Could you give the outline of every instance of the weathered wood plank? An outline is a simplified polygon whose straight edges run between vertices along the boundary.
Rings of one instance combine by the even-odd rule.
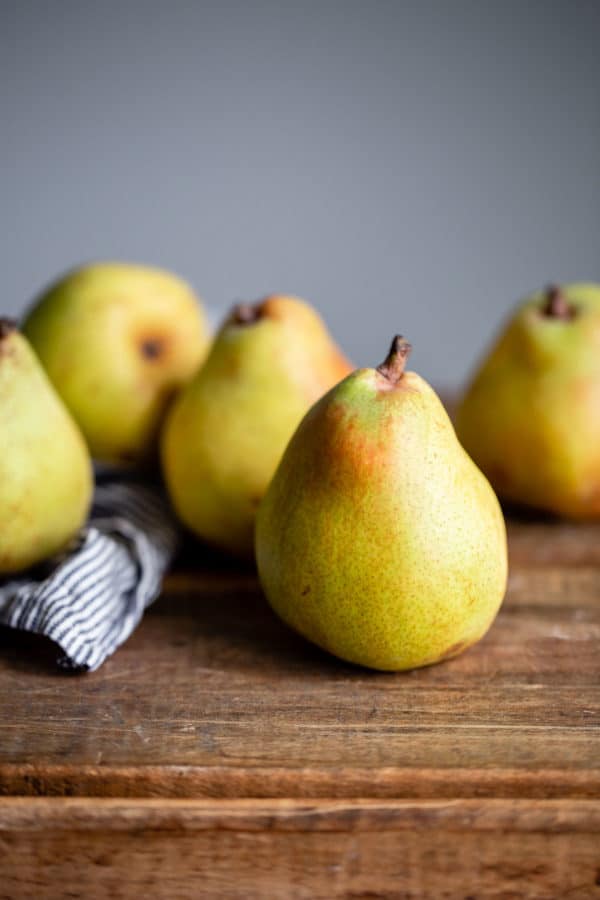
[[[361,768],[342,764],[329,767],[221,766],[114,766],[6,764],[2,766],[1,794],[8,796],[67,796],[142,798],[210,798],[217,799],[262,798],[347,798],[452,799],[456,798],[575,799],[600,799],[600,769],[539,769],[490,767],[486,769],[464,768],[381,767]]]
[[[20,800],[0,801],[0,898],[128,897],[213,898],[397,898],[514,897],[597,897],[600,814],[599,804],[582,801],[463,801],[418,803],[356,801],[349,805],[337,802],[252,801],[198,803],[182,801]]]
[[[126,645],[95,674],[73,677],[55,671],[45,642],[5,630],[0,633],[0,798],[0,898],[58,897],[275,898],[513,898],[599,897],[600,883],[600,527],[520,521],[510,526],[511,573],[507,598],[495,626],[481,643],[453,661],[424,670],[396,675],[372,673],[334,660],[291,633],[271,613],[251,572],[231,569],[221,560],[219,571],[181,570],[167,579],[164,594]]]
[[[181,784],[172,774],[177,766],[221,771],[219,791],[233,797],[222,784],[227,772],[248,772],[249,792],[257,790],[253,769],[304,771],[330,770],[344,762],[344,778],[359,769],[425,772],[438,769],[480,773],[465,791],[490,790],[491,770],[497,773],[498,785],[506,783],[504,771],[581,773],[598,768],[600,720],[600,573],[588,564],[571,566],[513,565],[508,596],[497,622],[483,642],[455,660],[425,670],[396,675],[372,673],[335,661],[285,629],[269,610],[251,573],[178,574],[169,578],[164,595],[129,642],[96,674],[71,678],[44,666],[27,652],[31,638],[3,631],[0,661],[0,791],[11,791],[19,781],[13,766],[32,765],[51,793],[53,773],[65,791],[78,790],[77,768],[99,766],[105,777],[94,781],[100,793],[110,793],[111,770],[164,766],[165,794],[177,795]],[[570,776],[563,782],[549,776],[544,780],[562,795]],[[70,766],[70,779],[57,773],[65,762]],[[115,775],[114,792],[123,791],[123,780]],[[338,783],[339,796],[347,796],[350,788]],[[268,781],[277,797],[276,777]],[[587,532],[589,545],[596,529]]]
[[[221,796],[283,796],[284,790],[350,797],[355,789],[373,796],[403,796],[414,785],[415,796],[434,796],[443,789],[443,777],[425,773],[452,772],[449,780],[458,796],[495,795],[535,783],[536,796],[581,796],[587,772],[587,796],[597,796],[600,728],[600,568],[596,564],[598,527],[517,522],[511,525],[511,575],[508,595],[495,626],[481,643],[453,661],[416,672],[395,675],[372,673],[340,662],[315,649],[287,630],[269,610],[252,572],[227,569],[176,573],[167,579],[165,593],[127,644],[95,674],[78,677],[63,676],[28,650],[43,648],[39,641],[4,630],[0,638],[0,792],[31,792],[36,782],[49,793],[88,791],[119,795],[129,777],[140,795],[159,791],[167,796],[181,796],[184,790]]]

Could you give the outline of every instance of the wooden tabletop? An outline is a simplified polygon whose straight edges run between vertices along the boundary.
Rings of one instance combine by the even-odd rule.
[[[132,638],[95,674],[67,675],[53,668],[53,654],[43,640],[5,630],[0,632],[0,868],[0,897],[129,896],[143,890],[148,897],[483,897],[600,897],[600,527],[520,520],[509,523],[511,571],[507,597],[495,625],[481,643],[453,661],[409,673],[383,675],[338,662],[286,629],[269,610],[253,573],[202,558],[168,577],[162,598],[150,609]]]

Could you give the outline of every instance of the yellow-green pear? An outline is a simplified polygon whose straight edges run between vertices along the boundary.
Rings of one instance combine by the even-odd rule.
[[[43,294],[26,318],[23,328],[56,388],[82,430],[94,459],[113,463],[137,463],[149,461],[156,455],[159,428],[167,406],[176,390],[193,375],[207,352],[208,334],[202,307],[189,285],[171,273],[159,269],[123,263],[105,262],[85,266],[66,275]]]
[[[273,609],[290,626],[322,648],[347,661],[380,670],[396,671],[424,666],[455,656],[481,638],[493,622],[506,590],[507,552],[504,518],[492,488],[458,442],[451,423],[436,393],[418,374],[403,369],[411,345],[397,336],[385,362],[377,368],[360,369],[347,377],[311,408],[292,437],[258,512],[256,531],[256,557],[261,584]]]
[[[92,494],[92,467],[85,441],[51,384],[27,341],[7,319],[0,319],[0,487],[0,575],[15,573],[35,564],[63,549],[77,533],[86,520]]]
[[[306,303],[290,296],[272,295],[253,305],[242,304],[234,308],[219,332],[204,365],[178,397],[168,415],[162,437],[163,470],[173,504],[183,522],[201,538],[237,556],[252,558],[255,513],[288,441],[305,412],[315,400],[352,369],[330,337],[319,315]]]
[[[503,499],[576,519],[600,518],[600,284],[573,284],[561,287],[553,286],[529,297],[521,303],[474,377],[457,410],[456,425],[459,438]]]

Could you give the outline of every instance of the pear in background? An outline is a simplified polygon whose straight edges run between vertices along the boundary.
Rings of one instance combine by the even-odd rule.
[[[331,390],[306,415],[289,444],[259,510],[256,528],[256,553],[259,576],[269,602],[284,621],[314,643],[344,660],[381,670],[401,670],[427,665],[455,656],[486,634],[506,593],[507,557],[505,526],[499,503],[490,485],[459,444],[447,414],[433,389],[415,373],[403,371],[410,345],[397,336],[386,361],[377,369],[359,369]]]
[[[26,318],[23,328],[57,390],[79,425],[88,443],[92,456],[101,461],[117,463],[146,461],[156,454],[159,427],[167,405],[175,392],[198,368],[207,350],[208,335],[203,312],[197,298],[187,284],[172,274],[158,269],[120,263],[97,263],[73,271],[57,282],[40,298]]]
[[[18,572],[58,552],[68,544],[86,520],[92,494],[92,473],[91,462],[83,437],[53,388],[29,344],[8,320],[0,319],[0,499],[0,575]]]
[[[206,362],[176,400],[166,420],[162,441],[163,470],[174,506],[183,522],[201,538],[240,557],[252,558],[255,512],[291,435],[310,405],[352,369],[332,340],[319,316],[306,302],[290,297],[273,295],[256,304],[236,306],[217,335]]]
[[[476,374],[457,410],[456,425],[459,439],[490,480],[501,497],[511,501],[577,519],[600,517],[600,284],[574,284],[549,289],[532,295],[521,304]]]

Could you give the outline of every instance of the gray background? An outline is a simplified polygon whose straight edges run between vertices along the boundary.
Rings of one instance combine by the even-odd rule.
[[[378,364],[394,331],[403,331],[414,343],[414,367],[437,384],[459,384],[517,297],[549,280],[600,279],[600,2],[584,2],[484,2],[285,2],[38,2],[0,0],[1,214],[2,312],[18,313],[43,284],[63,269],[90,258],[122,258],[164,265],[189,278],[211,307],[277,290],[298,293],[317,303],[340,342],[358,364]]]

